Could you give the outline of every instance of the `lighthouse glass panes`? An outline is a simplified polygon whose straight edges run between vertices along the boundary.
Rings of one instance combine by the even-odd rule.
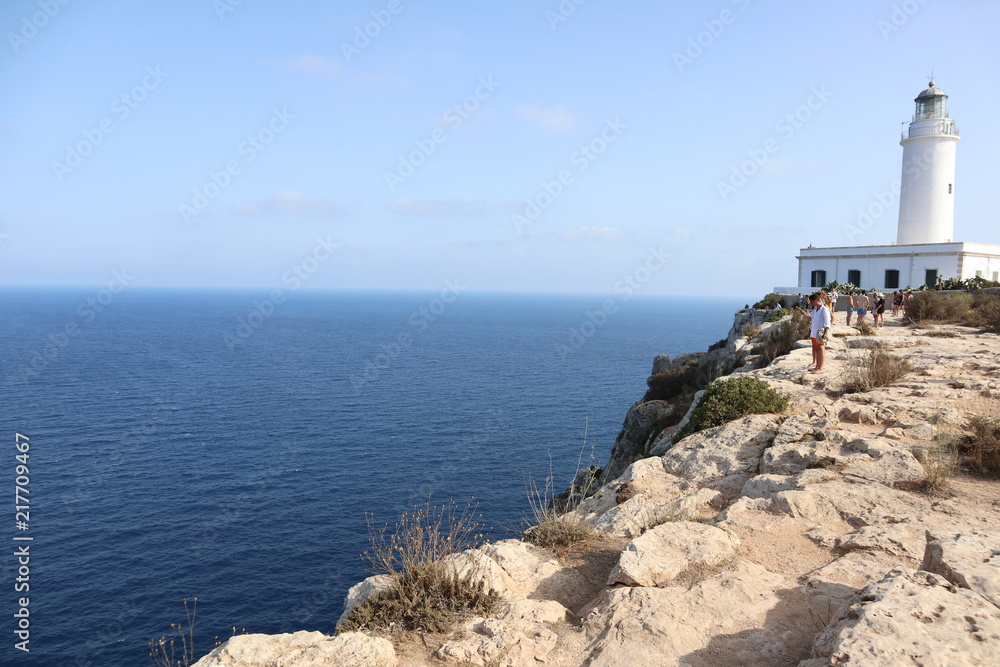
[[[936,96],[921,97],[916,100],[916,109],[913,121],[937,118],[945,118],[948,116],[946,101],[948,96],[942,95]]]

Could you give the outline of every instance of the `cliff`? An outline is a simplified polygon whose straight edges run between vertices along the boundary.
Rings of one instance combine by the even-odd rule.
[[[724,346],[700,357],[732,366],[732,376],[756,376],[792,398],[784,414],[750,415],[673,442],[678,407],[640,402],[630,411],[598,491],[579,503],[571,517],[597,534],[558,553],[510,539],[455,556],[455,566],[501,594],[504,603],[496,616],[469,618],[456,633],[395,642],[354,632],[331,638],[318,633],[235,637],[198,662],[197,667],[280,665],[426,665],[435,664],[592,666],[739,665],[995,665],[1000,654],[1000,484],[965,472],[942,444],[960,437],[972,416],[1000,416],[1000,336],[953,325],[920,330],[889,323],[874,336],[860,336],[855,329],[838,328],[822,374],[805,373],[811,352],[806,344],[756,370],[740,333],[745,320],[759,315],[740,313]],[[842,392],[855,361],[872,349],[891,351],[910,362],[914,370],[897,383],[862,393]],[[379,580],[368,580],[351,590],[349,606],[378,589]],[[690,362],[657,358],[654,373]]]

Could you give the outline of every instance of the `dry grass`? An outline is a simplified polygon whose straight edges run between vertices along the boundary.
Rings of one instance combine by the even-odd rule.
[[[375,527],[369,514],[368,523],[371,549],[362,554],[375,571],[390,574],[394,579],[389,588],[371,597],[353,609],[337,631],[367,630],[445,632],[454,626],[459,616],[464,613],[489,614],[499,602],[498,594],[487,590],[473,575],[460,576],[447,557],[478,546],[483,542],[481,515],[476,513],[478,505],[473,500],[460,508],[453,500],[441,506],[432,506],[429,501],[403,514],[397,524]]]
[[[190,607],[187,598],[182,599],[185,612],[186,623],[170,623],[171,633],[148,641],[150,661],[158,667],[188,667],[195,663],[194,642],[194,629],[196,617],[198,597],[193,597]]]
[[[950,481],[958,469],[958,456],[953,437],[945,436],[939,436],[934,442],[921,462],[925,476],[919,480],[907,484],[897,485],[901,488],[919,492],[932,497],[950,497],[954,494]]]
[[[526,488],[531,514],[527,520],[529,527],[520,535],[524,541],[546,548],[565,548],[575,543],[592,538],[597,534],[590,526],[584,524],[575,512],[579,505],[597,488],[602,471],[600,467],[593,465],[583,466],[583,457],[587,444],[589,421],[585,423],[584,439],[578,458],[576,473],[568,489],[559,495],[555,493],[551,454],[549,464],[549,472],[541,489],[531,477],[526,480]],[[590,463],[594,461],[593,447],[591,448]]]
[[[972,434],[963,437],[959,442],[958,448],[963,457],[963,462],[979,474],[987,477],[1000,478],[1000,419],[981,415],[975,415],[969,418],[967,425]]]
[[[760,336],[761,334],[761,330],[759,326],[751,322],[744,325],[741,329],[740,333],[748,342]]]
[[[911,363],[905,359],[879,349],[875,349],[868,352],[863,352],[859,355],[852,358],[842,390],[845,393],[861,393],[870,391],[876,388],[890,386],[915,370]]]
[[[765,367],[778,357],[789,353],[796,342],[809,337],[811,319],[801,311],[795,310],[792,314],[791,319],[782,323],[778,326],[771,329],[761,339],[760,343],[754,346],[752,353],[761,355],[760,365]]]
[[[874,327],[866,320],[858,320],[854,326],[854,328],[858,330],[860,335],[868,336],[875,335],[876,332]]]

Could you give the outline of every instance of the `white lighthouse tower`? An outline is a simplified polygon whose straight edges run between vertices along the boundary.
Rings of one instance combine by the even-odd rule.
[[[900,143],[903,147],[903,158],[897,234],[897,245],[951,243],[954,237],[954,198],[956,146],[960,138],[955,122],[949,117],[947,106],[948,95],[931,80],[928,87],[915,98],[916,108],[907,133],[902,137]]]
[[[935,287],[945,279],[956,278],[963,280],[978,278],[1000,283],[1000,245],[956,241],[954,232],[955,158],[959,132],[947,109],[947,95],[931,80],[928,87],[917,96],[914,116],[900,142],[903,147],[902,177],[900,182],[897,242],[891,245],[843,245],[801,248],[798,255],[798,284],[790,287],[775,287],[774,292],[792,295],[822,288],[834,280],[870,290],[889,292],[907,288]],[[891,192],[882,191],[866,206],[857,208],[857,217],[844,221],[842,238],[849,242],[859,239],[866,240],[880,231],[880,221],[891,198]]]

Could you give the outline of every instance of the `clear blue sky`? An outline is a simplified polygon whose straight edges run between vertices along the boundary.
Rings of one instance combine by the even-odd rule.
[[[0,285],[104,285],[122,268],[140,286],[283,287],[290,270],[306,261],[307,288],[440,288],[451,278],[474,290],[611,293],[624,276],[638,277],[647,294],[745,295],[794,282],[798,247],[849,245],[845,229],[900,177],[899,131],[933,68],[961,132],[956,183],[956,240],[1000,243],[994,195],[1000,139],[1000,47],[996,38],[1000,3],[937,0],[768,3],[753,0],[693,2],[571,0],[534,2],[398,0],[324,2],[243,0],[105,1],[7,0],[0,9],[4,41],[0,53]],[[853,244],[881,244],[895,241],[897,200],[892,203]],[[735,164],[758,158],[745,182],[731,178]]]

